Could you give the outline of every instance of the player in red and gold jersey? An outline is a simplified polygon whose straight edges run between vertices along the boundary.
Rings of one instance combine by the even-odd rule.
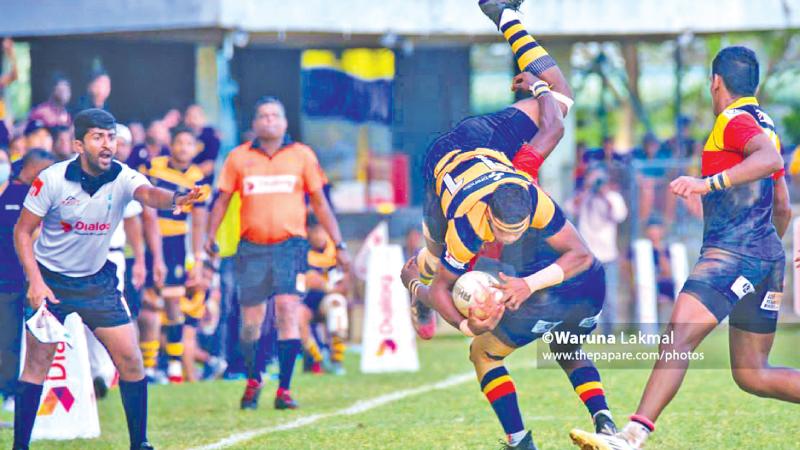
[[[787,186],[783,176],[783,161],[779,153],[779,142],[772,119],[761,109],[755,97],[759,81],[759,66],[755,53],[744,47],[727,47],[718,53],[712,64],[711,90],[716,122],[703,150],[702,178],[681,176],[669,185],[673,193],[685,198],[692,195],[702,195],[704,222],[704,234],[700,257],[678,297],[666,333],[673,338],[661,344],[659,354],[675,356],[656,362],[636,412],[623,430],[616,436],[609,437],[573,430],[571,437],[581,449],[640,449],[655,427],[654,423],[679,389],[691,359],[690,354],[719,323],[729,317],[730,348],[732,375],[739,387],[755,395],[800,403],[800,370],[771,366],[768,361],[775,334],[782,296],[785,259],[781,238],[788,226],[791,216]]]

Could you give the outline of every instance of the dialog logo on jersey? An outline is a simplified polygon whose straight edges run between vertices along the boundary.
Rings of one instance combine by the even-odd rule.
[[[75,398],[67,386],[62,386],[60,387],[54,387],[50,389],[42,401],[36,416],[45,416],[53,414],[59,402],[62,405],[66,412],[70,411],[75,402]]]
[[[111,228],[111,224],[98,222],[91,223],[87,223],[80,220],[73,224],[63,221],[60,222],[62,229],[65,233],[74,232],[79,235],[107,235]]]

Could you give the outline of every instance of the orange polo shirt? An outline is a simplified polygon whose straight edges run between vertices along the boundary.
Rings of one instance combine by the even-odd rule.
[[[280,242],[293,237],[306,237],[306,220],[307,208],[304,195],[322,189],[324,182],[324,176],[314,152],[308,146],[298,143],[293,143],[283,147],[271,157],[257,147],[253,147],[254,142],[248,142],[234,149],[225,160],[219,179],[219,190],[231,194],[238,192],[241,196],[241,206],[240,215],[241,225],[240,234],[243,239],[258,244],[270,244]]]

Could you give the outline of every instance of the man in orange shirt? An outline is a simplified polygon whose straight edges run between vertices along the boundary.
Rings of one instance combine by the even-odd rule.
[[[279,385],[274,403],[275,409],[293,409],[297,407],[289,392],[294,363],[301,349],[300,332],[300,299],[298,295],[303,289],[301,280],[306,266],[306,194],[313,211],[336,245],[338,262],[347,269],[350,260],[335,217],[323,192],[324,176],[315,155],[309,147],[299,143],[285,144],[287,122],[283,105],[276,97],[265,97],[257,102],[252,126],[257,138],[234,149],[226,159],[219,178],[219,196],[210,215],[206,248],[209,254],[216,254],[215,236],[233,194],[237,191],[241,196],[241,238],[236,257],[236,273],[238,280],[242,322],[240,344],[247,371],[247,386],[241,401],[241,409],[256,409],[263,384],[256,363],[256,353],[269,298],[275,297],[278,333]]]

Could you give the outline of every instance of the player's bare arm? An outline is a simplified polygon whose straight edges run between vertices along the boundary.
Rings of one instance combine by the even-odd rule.
[[[756,135],[747,142],[744,149],[745,159],[720,175],[724,184],[723,188],[749,183],[769,176],[783,168],[783,159],[777,150],[772,140],[765,134],[761,133]],[[711,191],[711,185],[707,179],[686,176],[682,176],[670,182],[670,189],[674,194],[687,199],[693,194],[703,195]]]
[[[197,186],[193,188],[185,194],[181,194],[160,188],[145,185],[138,187],[134,193],[134,199],[147,206],[158,209],[173,209],[176,214],[185,208],[190,206],[198,201],[202,201],[204,196],[207,197],[208,193],[204,192],[203,186]]]
[[[785,178],[781,175],[774,183],[773,212],[772,220],[778,234],[782,238],[785,234],[791,222],[792,214],[791,206],[787,182]]]
[[[215,202],[208,219],[207,234],[205,245],[205,250],[210,257],[215,257],[219,251],[216,239],[217,232],[222,221],[226,213],[232,197],[232,193],[220,191]]]
[[[153,272],[153,280],[156,287],[161,288],[166,276],[166,267],[163,256],[163,250],[160,229],[158,225],[158,219],[156,210],[150,207],[143,207],[142,220],[145,241],[153,258],[152,268]]]
[[[53,303],[59,303],[53,293],[45,283],[43,279],[34,255],[33,244],[34,241],[33,236],[41,224],[42,218],[34,214],[27,209],[23,208],[19,219],[14,229],[14,240],[15,248],[29,284],[27,295],[30,307],[37,310],[47,299]]]
[[[134,287],[138,289],[142,287],[145,281],[146,276],[145,255],[145,246],[144,246],[142,221],[138,215],[133,217],[125,218],[123,224],[127,240],[130,244],[134,254],[134,263],[132,267],[132,283]]]
[[[553,249],[560,253],[560,257],[551,265],[533,274],[523,278],[510,277],[500,272],[501,283],[497,286],[503,293],[503,301],[508,309],[517,310],[534,292],[557,285],[584,272],[591,267],[594,257],[584,243],[577,231],[571,223],[567,222],[561,230],[545,240]]]
[[[322,189],[320,189],[309,194],[310,204],[314,212],[320,223],[337,246],[337,261],[344,271],[349,271],[350,265],[350,256],[344,244],[338,223],[327,200]]]
[[[202,262],[206,260],[206,254],[203,249],[205,236],[205,230],[208,220],[208,213],[205,207],[196,207],[192,209],[192,249],[194,257],[195,265],[193,266],[191,283],[196,284],[200,283],[203,279],[203,266]]]

